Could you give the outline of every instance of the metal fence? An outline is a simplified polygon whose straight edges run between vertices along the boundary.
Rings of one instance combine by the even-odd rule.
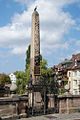
[[[28,112],[29,116],[31,116],[35,115],[33,116],[37,115],[46,114],[58,112],[57,99],[57,86],[54,82],[54,84],[51,84],[47,85],[49,84],[42,85],[40,84],[36,85],[32,85],[28,87],[28,97],[31,93],[31,97],[28,98],[31,99],[32,102],[30,104],[30,100],[28,103]],[[35,99],[35,94],[42,96],[41,97],[41,101],[40,102],[38,101],[36,106]],[[39,98],[40,100],[40,97]]]

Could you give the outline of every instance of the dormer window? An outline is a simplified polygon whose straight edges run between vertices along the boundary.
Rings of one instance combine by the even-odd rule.
[[[75,58],[75,68],[77,65],[77,60]]]
[[[80,64],[80,60],[77,61],[77,66],[79,66]]]

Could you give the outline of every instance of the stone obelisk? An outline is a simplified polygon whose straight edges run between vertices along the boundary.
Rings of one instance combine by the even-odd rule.
[[[32,14],[32,22],[31,37],[31,46],[30,61],[30,89],[31,91],[29,93],[29,99],[30,97],[29,102],[30,105],[33,109],[33,106],[37,106],[36,107],[40,105],[37,103],[40,103],[42,99],[41,94],[38,87],[40,79],[40,35],[39,20],[39,14],[36,10],[36,8],[35,8],[33,13]],[[37,88],[34,87],[37,86]]]
[[[40,79],[40,36],[39,21],[39,13],[35,10],[38,8],[35,8],[33,13],[32,14],[32,23],[31,38],[31,48],[30,63],[30,74],[32,77],[32,84],[38,84],[38,83]]]

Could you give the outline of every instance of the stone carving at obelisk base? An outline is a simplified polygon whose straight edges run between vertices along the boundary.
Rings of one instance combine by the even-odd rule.
[[[31,37],[31,46],[30,61],[30,78],[31,86],[30,84],[31,88],[29,94],[29,99],[30,97],[29,102],[30,104],[33,108],[33,103],[34,105],[35,106],[40,105],[37,103],[40,103],[42,99],[41,95],[39,91],[38,86],[35,90],[35,85],[39,85],[40,77],[40,35],[39,20],[39,13],[35,10],[38,8],[35,8],[33,13],[32,14],[32,22]],[[34,85],[34,90],[33,88]]]

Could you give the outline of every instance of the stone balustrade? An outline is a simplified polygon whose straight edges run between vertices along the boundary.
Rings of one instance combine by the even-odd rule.
[[[2,119],[9,118],[9,119],[14,118],[27,117],[27,112],[28,98],[27,96],[16,96],[12,97],[6,97],[0,98],[0,116]]]
[[[62,113],[60,114],[65,113],[69,113],[67,114],[73,113],[80,112],[80,95],[72,95],[69,93],[61,95],[58,96],[58,105],[59,113]]]

